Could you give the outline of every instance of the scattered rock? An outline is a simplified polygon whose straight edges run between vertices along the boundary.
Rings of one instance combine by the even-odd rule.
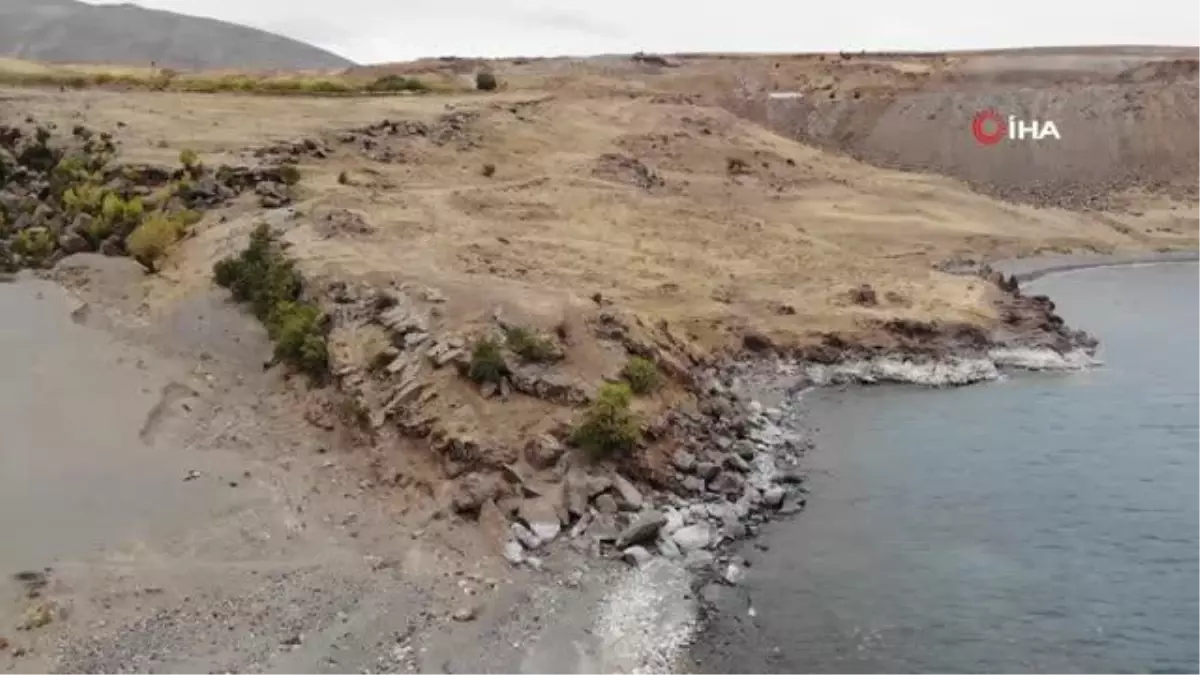
[[[687,553],[685,558],[684,565],[687,569],[694,570],[699,570],[710,567],[715,563],[715,558],[712,553],[704,550],[696,550]]]
[[[477,514],[484,503],[496,497],[499,491],[496,480],[492,476],[488,476],[478,473],[473,473],[460,478],[455,485],[453,494],[451,498],[451,506],[456,513],[466,515]]]
[[[786,495],[786,491],[783,487],[777,486],[772,486],[763,492],[762,498],[765,505],[771,508],[779,508],[782,504]]]
[[[561,531],[561,521],[554,506],[548,498],[526,499],[519,508],[519,515],[540,543],[546,543],[555,539]]]
[[[615,543],[616,548],[623,549],[636,544],[641,544],[655,538],[660,530],[667,522],[667,516],[654,510],[641,515],[619,534]]]
[[[674,560],[683,557],[683,553],[679,546],[669,537],[667,538],[660,538],[657,543],[659,553],[666,558]]]
[[[712,532],[707,524],[700,523],[680,528],[671,535],[672,540],[686,553],[707,548],[712,544]]]
[[[788,496],[784,500],[777,512],[781,515],[791,515],[799,512],[803,507],[805,503],[803,500]]]
[[[644,499],[642,495],[632,483],[619,474],[614,473],[612,476],[613,487],[617,490],[620,500],[619,505],[624,509],[634,511],[641,510],[644,503]]]
[[[850,301],[855,305],[864,306],[874,306],[878,305],[878,300],[877,293],[870,284],[863,284],[849,292]]]
[[[684,473],[688,473],[695,469],[696,465],[696,457],[691,453],[680,449],[673,457],[672,461],[675,468]]]
[[[510,527],[510,532],[515,539],[527,550],[536,550],[541,544],[539,538],[530,530],[520,523],[512,523]]]
[[[511,565],[520,565],[525,560],[524,549],[520,541],[509,539],[505,544],[503,552],[505,558]]]
[[[453,613],[452,618],[458,622],[469,622],[475,620],[478,614],[478,609],[475,605],[471,605],[460,608]]]
[[[722,578],[728,585],[737,585],[744,577],[744,569],[736,563],[730,563],[724,570],[722,574]]]
[[[739,455],[735,454],[725,456],[724,463],[727,468],[743,473],[750,473],[752,469],[748,462]]]
[[[595,498],[594,503],[595,507],[601,514],[616,514],[619,510],[618,504],[611,494],[604,493]]]
[[[726,471],[720,473],[708,483],[708,489],[712,492],[719,494],[730,495],[740,494],[743,488],[744,480],[741,476],[733,472]]]
[[[653,559],[653,555],[648,550],[641,546],[633,546],[623,550],[622,555],[623,559],[627,562],[638,567],[642,567]]]
[[[665,535],[670,535],[682,528],[686,525],[684,517],[679,511],[672,509],[667,509],[664,514],[666,517],[667,521],[663,526],[660,534]]]
[[[536,469],[547,469],[553,467],[565,451],[564,446],[554,437],[547,434],[543,434],[531,439],[526,446],[524,454],[527,462]]]
[[[698,462],[695,468],[695,474],[704,481],[709,481],[716,477],[720,470],[719,466],[717,464],[710,462]]]

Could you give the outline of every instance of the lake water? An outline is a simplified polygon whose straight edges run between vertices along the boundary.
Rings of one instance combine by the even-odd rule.
[[[698,670],[748,672],[1198,672],[1198,475],[1198,272],[1194,262],[1084,270],[1045,277],[1026,289],[1053,297],[1066,321],[1099,337],[1103,367],[1081,373],[1019,374],[997,382],[951,390],[888,387],[812,392],[804,400],[811,422],[819,426],[818,448],[806,459],[812,475],[809,509],[792,520],[771,525],[760,542],[770,550],[747,544],[744,554],[753,565],[743,585],[721,591],[718,611],[691,652]]]

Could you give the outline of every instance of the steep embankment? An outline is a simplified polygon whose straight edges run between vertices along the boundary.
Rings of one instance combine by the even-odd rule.
[[[975,189],[1004,199],[1065,208],[1104,210],[1120,204],[1109,198],[1124,190],[1142,190],[1195,200],[1195,170],[1198,162],[1197,61],[1193,50],[1191,57],[1127,54],[1066,53],[1051,57],[1000,55],[960,56],[938,72],[906,79],[900,86],[878,84],[866,77],[879,66],[850,66],[845,83],[798,87],[798,97],[772,97],[765,91],[744,91],[727,99],[728,108],[783,134],[881,166],[937,173],[965,180]],[[974,115],[989,108],[1023,121],[1053,121],[1062,138],[980,144],[971,132]]]

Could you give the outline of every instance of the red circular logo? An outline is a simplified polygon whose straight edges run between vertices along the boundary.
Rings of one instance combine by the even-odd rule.
[[[978,112],[975,116],[972,123],[972,133],[979,143],[985,145],[995,145],[1007,135],[1007,125],[1002,116],[995,109],[988,109]]]

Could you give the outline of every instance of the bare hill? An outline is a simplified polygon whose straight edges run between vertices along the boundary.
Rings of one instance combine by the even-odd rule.
[[[144,65],[153,62],[165,67],[186,68],[314,69],[347,67],[354,64],[345,58],[305,43],[257,29],[217,20],[143,8],[131,4],[96,6],[73,0],[4,0],[0,5],[0,56],[60,62],[94,62]]]
[[[1079,209],[1112,207],[1111,197],[1132,189],[1195,196],[1198,137],[1197,51],[1194,47],[1122,47],[1046,48],[953,53],[881,54],[724,55],[716,54],[606,56],[587,59],[524,59],[491,63],[510,88],[546,89],[566,95],[602,98],[617,95],[693,105],[718,106],[790,138],[882,167],[942,174],[964,181],[976,190],[1011,201]],[[1062,139],[981,146],[971,134],[972,118],[989,107],[1022,120],[1054,121]],[[372,67],[371,72],[465,71],[484,63],[430,61]]]

